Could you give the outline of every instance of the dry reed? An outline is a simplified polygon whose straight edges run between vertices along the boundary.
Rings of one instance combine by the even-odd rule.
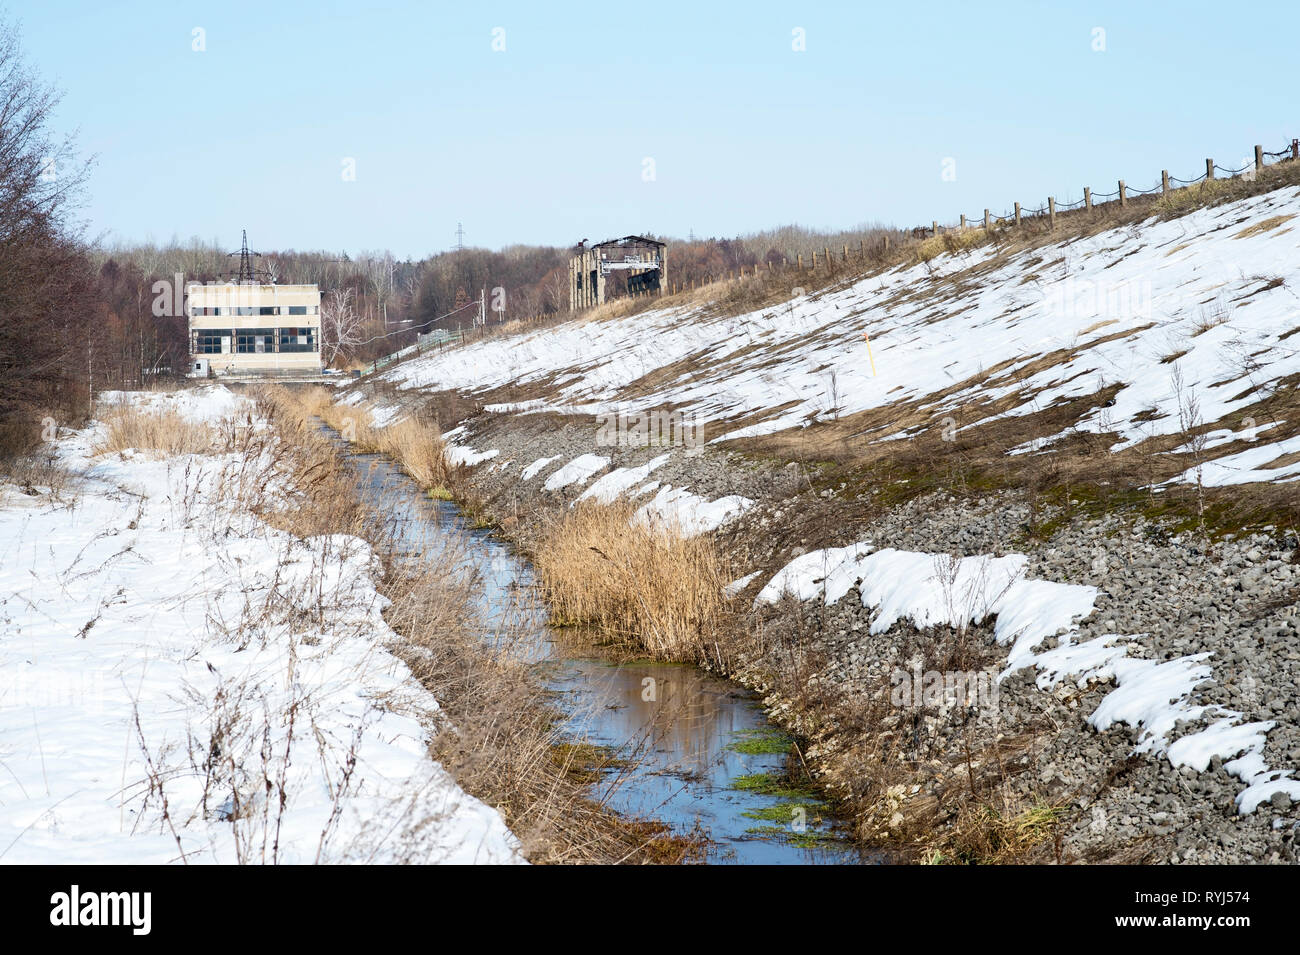
[[[94,453],[103,454],[124,451],[130,449],[159,451],[166,455],[173,455],[212,452],[218,445],[218,432],[207,423],[189,420],[173,410],[150,411],[131,405],[122,405],[110,409],[104,416],[107,432],[102,441],[94,447]]]
[[[722,628],[725,603],[722,591],[731,578],[727,561],[709,535],[688,536],[674,525],[647,526],[633,520],[630,506],[583,503],[544,524],[535,547],[534,567],[557,623],[595,625],[605,632],[640,644],[657,657],[674,660],[707,660],[723,663],[718,635]]]

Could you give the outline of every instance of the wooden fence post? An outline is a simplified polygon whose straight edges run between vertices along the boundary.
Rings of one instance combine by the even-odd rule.
[[[1291,145],[1292,160],[1300,159],[1300,139],[1293,139]]]
[[[1264,166],[1264,161],[1262,145],[1254,145],[1254,161],[1256,173],[1262,170]]]
[[[937,220],[932,220],[932,235],[936,237],[939,233],[939,229]]]
[[[828,247],[824,247],[823,251],[824,255],[825,264],[828,268],[832,266],[831,254]]]
[[[889,247],[889,237],[886,233],[883,240],[883,249],[887,254]]]
[[[1214,162],[1212,158],[1206,158],[1206,180],[1209,181],[1213,180],[1215,176]]]
[[[1048,199],[1049,225],[1049,229],[1054,230],[1055,226],[1056,207],[1054,198],[1050,197]]]
[[[1093,205],[1090,187],[1085,186],[1084,191],[1085,207],[1087,211],[1092,211]]]
[[[812,252],[811,263],[811,270],[815,271],[817,267],[817,253],[815,250]]]
[[[967,227],[966,216],[961,213],[960,218],[959,232],[964,232]]]
[[[1169,174],[1167,170],[1162,170],[1162,195],[1166,197],[1170,194]]]
[[[860,238],[860,247],[859,252],[860,256],[860,260],[865,261],[866,256],[865,249],[865,240]]]
[[[1127,201],[1126,188],[1124,180],[1119,180],[1118,183],[1119,201],[1122,208],[1126,207]]]
[[[1014,202],[1014,218],[1016,227],[1020,227],[1022,223],[1021,210],[1021,204],[1018,202]]]
[[[803,272],[803,258],[802,253],[798,253],[797,258],[797,267],[798,271]]]
[[[984,230],[987,232],[991,231],[991,218],[990,211],[987,207],[984,211]]]

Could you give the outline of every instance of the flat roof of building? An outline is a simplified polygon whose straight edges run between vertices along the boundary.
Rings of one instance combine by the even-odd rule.
[[[229,281],[227,282],[197,282],[187,283],[185,287],[187,292],[194,289],[230,290],[235,289],[262,290],[274,290],[294,292],[319,291],[319,286],[315,284],[281,284],[259,283],[241,283]]]

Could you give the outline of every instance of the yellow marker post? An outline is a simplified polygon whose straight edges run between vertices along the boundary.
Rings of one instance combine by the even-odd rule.
[[[869,334],[864,330],[863,337],[868,349],[869,358],[871,364],[873,377],[876,377],[876,369],[874,363],[874,359],[870,345]]]

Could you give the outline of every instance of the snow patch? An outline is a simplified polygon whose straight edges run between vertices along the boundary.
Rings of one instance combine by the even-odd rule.
[[[521,479],[525,481],[531,480],[534,477],[543,469],[553,461],[558,460],[558,456],[539,458],[524,468],[521,474]]]
[[[445,455],[448,461],[454,466],[473,466],[496,457],[500,452],[497,448],[481,452],[476,451],[470,447],[451,444],[445,448]]]
[[[772,578],[755,599],[755,605],[774,603],[787,593],[803,600],[820,598],[833,604],[859,585],[863,605],[876,610],[869,632],[879,635],[905,617],[920,629],[941,625],[960,627],[994,617],[997,642],[1010,645],[1006,667],[999,679],[1027,666],[1037,669],[1036,686],[1044,691],[1068,681],[1082,688],[1094,682],[1114,680],[1115,688],[1105,695],[1087,721],[1100,732],[1122,722],[1139,731],[1135,752],[1164,756],[1171,764],[1204,771],[1215,757],[1228,760],[1223,767],[1248,785],[1236,798],[1237,811],[1249,814],[1278,791],[1300,800],[1300,782],[1292,777],[1293,770],[1270,770],[1261,756],[1268,732],[1276,726],[1273,721],[1245,722],[1243,714],[1220,706],[1192,703],[1196,690],[1212,678],[1208,652],[1161,661],[1129,656],[1143,635],[1108,634],[1076,643],[1077,621],[1091,615],[1097,592],[1095,587],[1052,582],[1023,576],[1027,559],[1022,555],[957,557],[889,549],[873,551],[868,541],[844,547],[823,549],[796,557]],[[1169,741],[1178,722],[1214,717],[1208,728]],[[1059,645],[1036,652],[1034,648],[1055,635]]]
[[[743,513],[755,504],[753,500],[737,495],[730,495],[712,501],[681,488],[663,486],[654,498],[637,510],[632,519],[635,525],[673,530],[687,536],[693,536],[713,530]]]
[[[650,473],[670,460],[672,454],[663,454],[640,466],[627,468],[618,468],[601,477],[577,498],[574,504],[581,500],[593,499],[601,503],[610,503],[634,486],[643,483]]]
[[[557,490],[575,484],[584,484],[595,474],[610,464],[609,458],[593,454],[583,454],[569,462],[548,477],[544,485],[546,490]]]

